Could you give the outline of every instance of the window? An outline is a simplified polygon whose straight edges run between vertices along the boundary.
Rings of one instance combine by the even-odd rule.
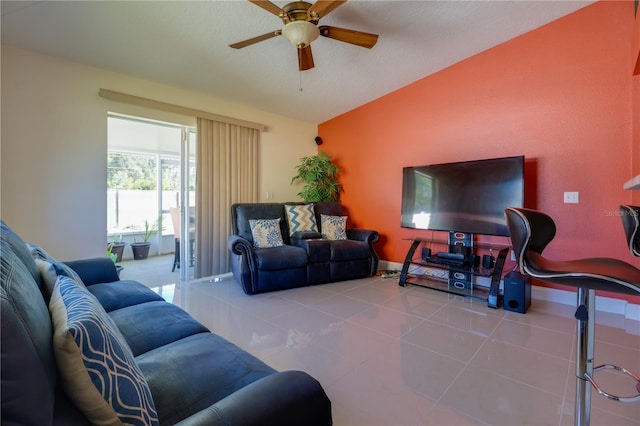
[[[157,211],[157,156],[139,153],[127,153],[110,151],[108,155],[107,180],[108,193],[108,234],[117,234],[144,230],[144,223],[146,219],[151,224],[159,215]]]

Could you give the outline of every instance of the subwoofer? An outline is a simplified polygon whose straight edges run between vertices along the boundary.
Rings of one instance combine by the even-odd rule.
[[[520,313],[525,313],[530,305],[531,301],[531,292],[530,277],[515,271],[513,271],[504,277],[504,310]]]

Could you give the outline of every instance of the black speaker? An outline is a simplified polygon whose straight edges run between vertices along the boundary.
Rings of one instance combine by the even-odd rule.
[[[431,249],[426,247],[424,247],[423,249],[422,247],[422,252],[421,256],[422,260],[426,260],[430,258],[431,256]]]
[[[511,312],[525,313],[530,305],[531,301],[531,292],[530,277],[515,271],[513,271],[504,277],[504,309]]]
[[[318,145],[322,145],[323,141],[321,137],[317,136],[316,135],[315,140],[316,144]]]
[[[482,256],[482,267],[485,269],[489,269],[493,267],[495,263],[495,258],[491,255],[486,254]]]

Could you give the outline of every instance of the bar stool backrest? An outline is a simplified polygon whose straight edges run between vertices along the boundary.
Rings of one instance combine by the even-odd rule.
[[[629,249],[632,254],[637,257],[640,256],[640,234],[639,230],[640,224],[640,207],[629,205],[620,205],[620,214]]]
[[[546,246],[552,241],[556,233],[556,227],[553,219],[549,216],[541,212],[529,209],[508,207],[505,211],[511,242],[521,271],[527,271],[527,252],[531,251],[541,255]]]

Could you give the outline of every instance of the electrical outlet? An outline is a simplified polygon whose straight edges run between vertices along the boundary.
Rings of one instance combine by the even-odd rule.
[[[575,192],[564,192],[564,203],[579,203],[579,194],[576,190]]]

